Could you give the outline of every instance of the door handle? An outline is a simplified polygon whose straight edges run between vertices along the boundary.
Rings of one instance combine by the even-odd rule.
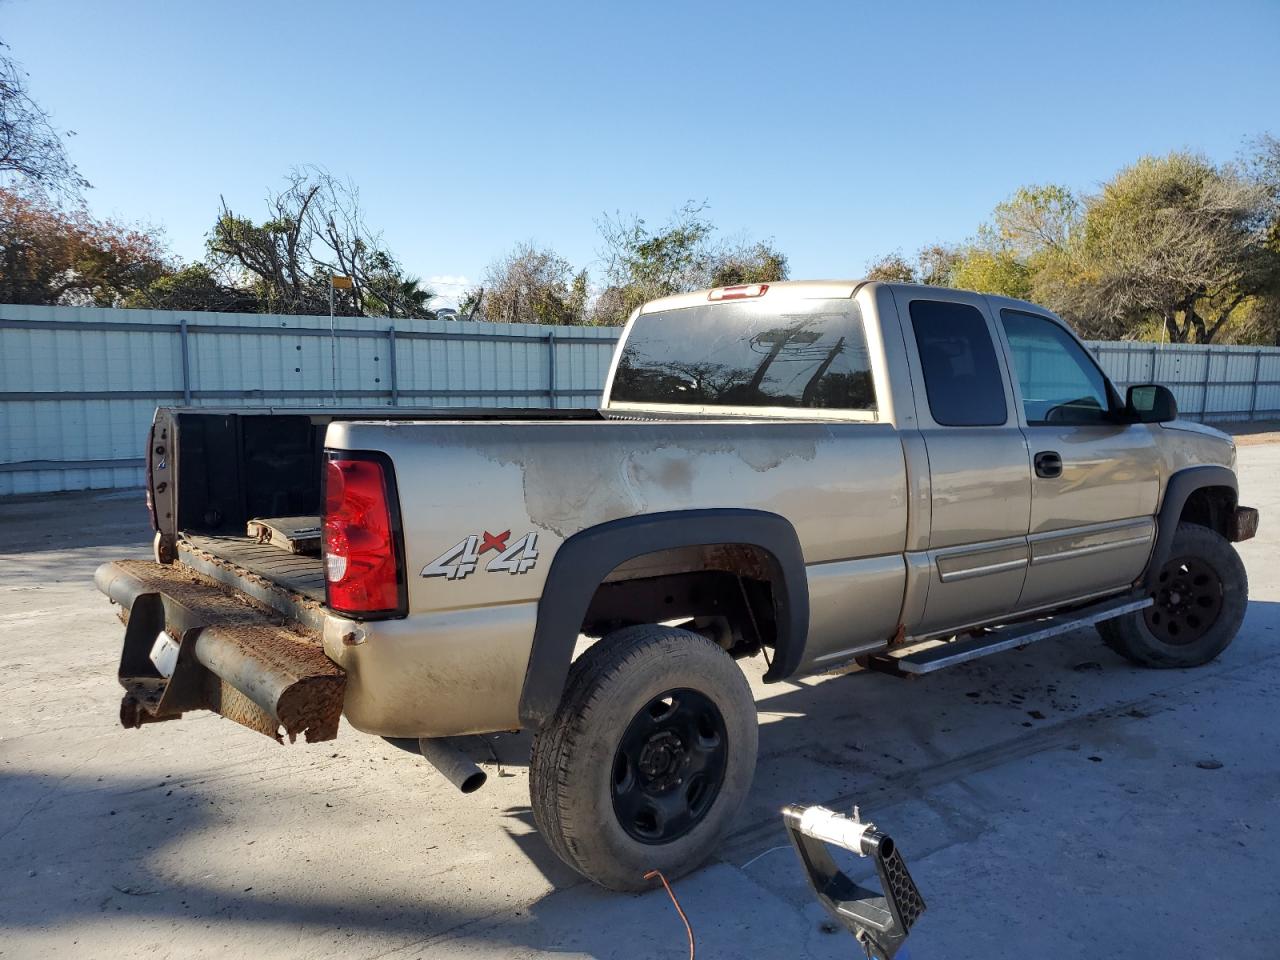
[[[1041,478],[1056,478],[1061,476],[1063,467],[1060,455],[1054,451],[1044,451],[1036,454],[1034,458],[1034,466],[1036,475]]]

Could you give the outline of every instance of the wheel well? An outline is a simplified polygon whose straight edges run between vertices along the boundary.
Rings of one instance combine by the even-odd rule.
[[[557,548],[539,598],[537,620],[520,702],[520,717],[523,726],[543,727],[559,708],[577,640],[587,627],[596,634],[608,625],[638,618],[642,614],[627,581],[672,578],[666,582],[679,586],[685,574],[703,574],[693,581],[719,598],[729,597],[726,578],[706,574],[730,574],[742,590],[761,592],[769,586],[770,606],[760,605],[759,643],[768,643],[767,616],[772,613],[775,653],[763,678],[769,683],[792,676],[803,659],[809,623],[809,598],[804,556],[794,526],[782,516],[764,511],[735,508],[711,508],[636,515],[602,523],[573,534]],[[653,622],[668,614],[676,623],[688,618],[686,602],[677,603],[660,614],[646,605],[643,622]],[[743,613],[756,612],[758,604],[747,602]],[[736,617],[731,623],[743,624],[747,617]]]
[[[595,588],[580,631],[587,636],[598,637],[623,627],[646,623],[684,621],[680,626],[707,636],[736,657],[748,656],[776,643],[778,631],[775,609],[776,583],[780,576],[775,559],[766,550],[750,544],[720,544],[669,549],[639,556],[620,564]]]
[[[1197,487],[1188,497],[1179,516],[1179,522],[1195,524],[1209,528],[1225,536],[1229,536],[1229,528],[1237,497],[1236,491],[1226,486]]]

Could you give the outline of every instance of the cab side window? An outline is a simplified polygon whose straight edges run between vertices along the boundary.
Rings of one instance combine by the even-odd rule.
[[[1108,421],[1110,402],[1105,378],[1097,366],[1075,339],[1058,324],[1046,318],[1012,310],[1002,310],[1001,319],[1011,350],[1013,369],[1018,380],[1026,419],[1029,425],[1060,424],[1096,424]]]
[[[985,426],[1002,425],[1008,420],[1003,380],[986,322],[981,312],[971,305],[946,301],[912,300],[909,310],[922,368],[930,411],[934,422],[946,426]]]

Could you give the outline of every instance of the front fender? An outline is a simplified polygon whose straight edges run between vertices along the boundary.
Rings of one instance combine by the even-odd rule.
[[[1229,468],[1219,465],[1199,465],[1183,469],[1173,474],[1166,487],[1164,498],[1157,515],[1157,534],[1151,558],[1144,580],[1147,589],[1154,589],[1159,571],[1169,559],[1178,523],[1188,499],[1196,490],[1213,487],[1225,487],[1238,494],[1238,482],[1235,474]]]

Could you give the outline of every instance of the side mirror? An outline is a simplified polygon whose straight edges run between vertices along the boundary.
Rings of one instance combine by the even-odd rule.
[[[1156,384],[1129,386],[1126,397],[1126,412],[1131,422],[1142,423],[1161,423],[1176,420],[1178,415],[1177,404],[1173,394],[1167,387]]]

